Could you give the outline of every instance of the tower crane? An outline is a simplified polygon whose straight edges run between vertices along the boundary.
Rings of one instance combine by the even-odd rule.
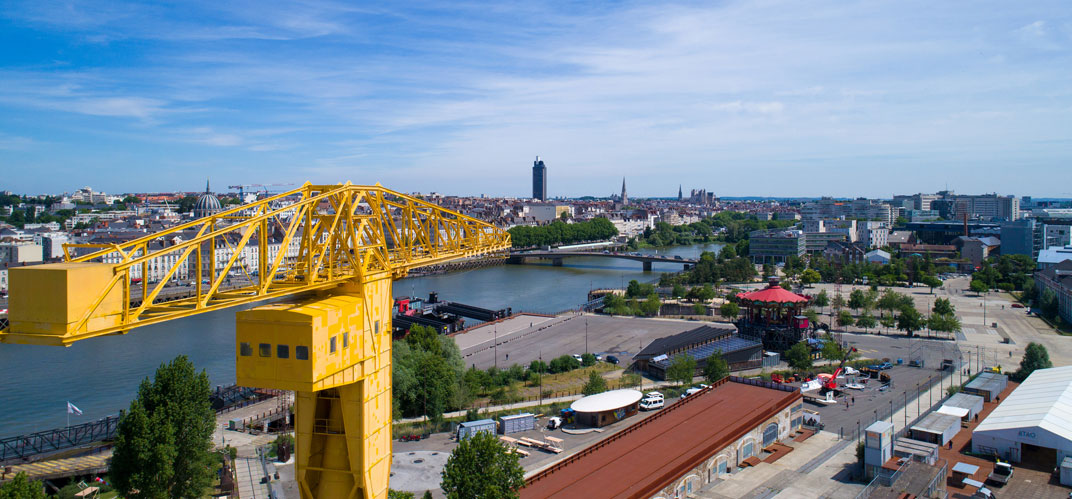
[[[282,187],[295,185],[291,183],[276,183],[272,184],[250,184],[232,185],[227,188],[234,189],[239,189],[239,199],[244,199],[244,192],[245,188],[250,187],[264,187],[267,195],[267,187]]]
[[[0,332],[0,342],[63,346],[103,335],[126,334],[135,328],[244,304],[272,301],[237,313],[235,353],[238,385],[295,391],[296,477],[302,498],[386,498],[392,451],[391,342],[392,282],[415,268],[510,249],[510,235],[493,225],[382,187],[346,184],[304,186],[124,243],[64,245],[65,262],[10,269],[9,325]],[[149,261],[167,254],[179,255],[156,286],[143,285],[138,296],[131,296],[131,269],[140,265],[144,276]],[[246,286],[223,290],[220,286],[246,247],[259,251],[258,272]],[[189,297],[164,301],[160,295],[185,261],[195,268],[197,282]],[[150,254],[148,245],[158,237],[193,232],[196,236]],[[279,238],[276,222],[285,228],[277,252],[269,252],[270,233]],[[238,238],[229,256],[218,251],[217,242],[229,245]],[[103,257],[119,255],[121,263],[102,263]]]

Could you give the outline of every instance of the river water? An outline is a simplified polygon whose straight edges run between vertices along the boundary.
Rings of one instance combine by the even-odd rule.
[[[65,426],[67,420],[66,402],[70,401],[84,412],[82,416],[70,415],[71,424],[88,422],[114,414],[128,406],[142,380],[153,375],[156,368],[181,354],[187,355],[198,368],[206,370],[213,385],[234,384],[234,308],[137,329],[129,334],[82,341],[66,348],[22,345],[0,345],[0,438]],[[563,267],[553,267],[549,261],[527,265],[503,265],[401,280],[394,284],[394,296],[425,296],[435,290],[442,299],[495,309],[511,307],[516,311],[552,313],[577,307],[586,301],[588,291],[593,288],[620,287],[634,279],[644,282],[657,280],[661,273],[680,271],[682,264],[654,264],[651,272],[643,272],[641,262],[600,257],[575,257],[566,259]],[[675,247],[658,250],[660,254],[696,258],[703,251],[719,251],[721,243]]]

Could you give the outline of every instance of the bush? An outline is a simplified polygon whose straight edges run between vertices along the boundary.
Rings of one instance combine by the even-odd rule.
[[[582,354],[581,365],[585,367],[589,367],[595,365],[597,361],[595,355],[591,353]]]
[[[551,361],[549,367],[549,372],[554,374],[567,372],[581,367],[581,363],[576,359],[569,355],[563,355],[556,358]]]

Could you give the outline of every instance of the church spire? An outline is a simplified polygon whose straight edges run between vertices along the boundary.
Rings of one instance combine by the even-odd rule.
[[[623,206],[627,204],[628,202],[628,198],[626,188],[625,177],[623,176],[622,188],[621,193],[621,201]]]
[[[205,193],[208,194],[210,193],[210,182],[208,178],[206,178],[206,189]]]

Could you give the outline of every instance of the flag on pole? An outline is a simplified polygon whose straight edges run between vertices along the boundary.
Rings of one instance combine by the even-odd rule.
[[[82,415],[82,411],[74,405],[68,401],[67,404],[67,413],[69,414]]]

